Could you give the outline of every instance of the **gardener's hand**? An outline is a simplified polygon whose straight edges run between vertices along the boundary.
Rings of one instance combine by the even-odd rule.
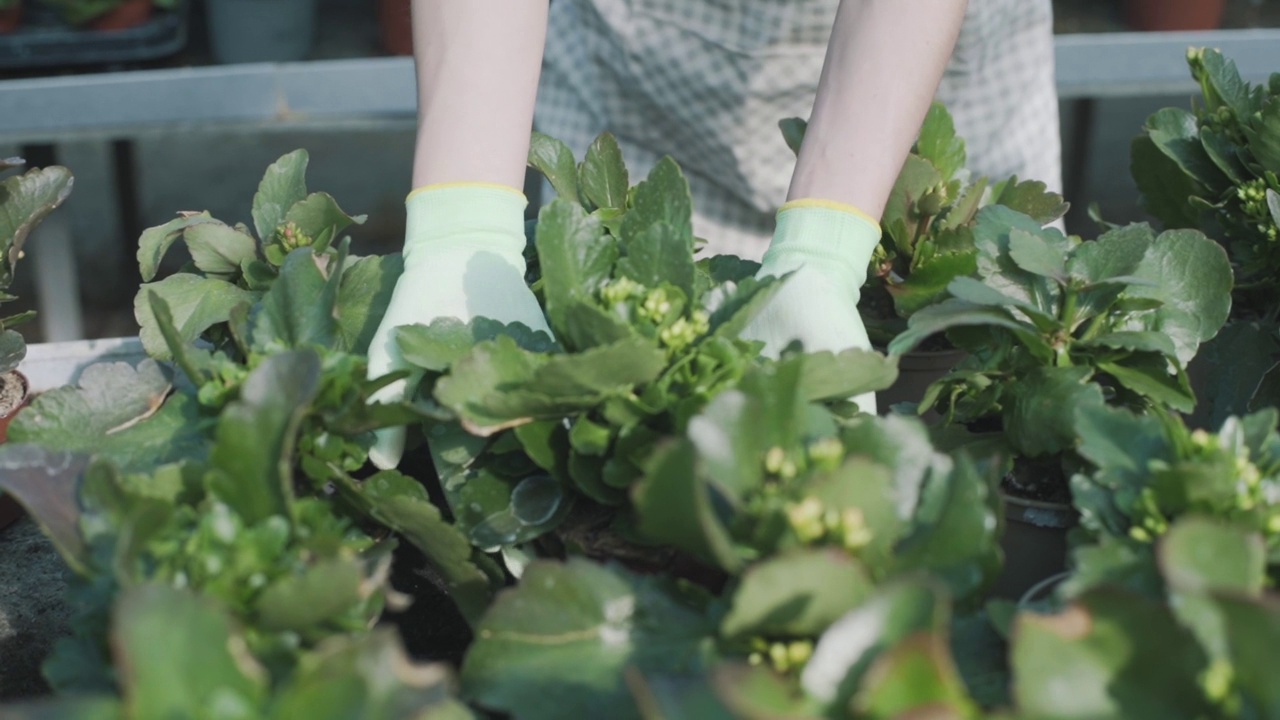
[[[411,193],[406,202],[407,218],[403,273],[395,286],[393,297],[370,346],[368,376],[373,379],[405,366],[395,342],[395,328],[406,324],[427,324],[441,317],[455,317],[465,322],[480,316],[508,323],[517,322],[550,333],[541,308],[525,282],[525,241],[523,213],[527,202],[520,190],[500,185],[477,183],[431,185]],[[375,465],[383,469],[397,466],[403,451],[405,428],[381,430],[370,456]],[[416,388],[417,377],[387,386],[373,400],[385,402],[400,400]]]
[[[857,307],[871,256],[879,241],[880,229],[876,221],[852,206],[822,200],[799,200],[787,203],[779,213],[775,234],[758,273],[758,277],[775,277],[789,274],[778,293],[746,329],[744,336],[765,342],[764,354],[774,358],[791,342],[799,340],[806,352],[839,351],[851,348],[871,349],[870,343]],[[853,399],[864,412],[876,412],[874,392]]]

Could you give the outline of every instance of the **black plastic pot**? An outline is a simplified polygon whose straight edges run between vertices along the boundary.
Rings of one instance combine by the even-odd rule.
[[[310,55],[315,33],[316,11],[316,0],[206,0],[205,4],[212,51],[218,63],[289,62],[304,60]]]
[[[1078,513],[1071,505],[1064,503],[1035,501],[1003,493],[1006,527],[1001,542],[1005,558],[1004,566],[992,590],[994,596],[1015,601],[1021,599],[1028,591],[1042,582],[1065,571],[1068,553],[1067,534],[1078,522]]]
[[[899,373],[898,378],[893,385],[886,389],[876,393],[877,407],[880,413],[887,413],[893,405],[900,403],[918,403],[923,397],[927,388],[934,382],[947,374],[966,357],[967,353],[961,350],[952,349],[937,351],[915,351],[904,354],[899,359]],[[936,418],[936,414],[931,411],[925,415],[926,420]]]

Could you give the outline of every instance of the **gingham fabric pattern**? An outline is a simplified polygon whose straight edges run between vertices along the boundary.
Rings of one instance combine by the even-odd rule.
[[[535,120],[536,128],[567,143],[579,157],[602,130],[616,134],[635,182],[664,155],[673,155],[688,175],[694,198],[696,234],[708,241],[707,251],[760,258],[772,235],[775,212],[784,200],[795,160],[777,128],[778,119],[809,116],[838,0],[554,0]],[[997,179],[1014,173],[1060,187],[1060,145],[1053,61],[1051,0],[971,0],[961,35],[937,96],[947,104],[968,147],[970,169]],[[894,72],[894,57],[885,57],[885,72]]]

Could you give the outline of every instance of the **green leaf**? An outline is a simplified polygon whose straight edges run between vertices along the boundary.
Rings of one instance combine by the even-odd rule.
[[[666,354],[644,339],[627,340],[575,354],[557,355],[535,354],[520,348],[512,338],[504,336],[479,344],[453,366],[452,372],[435,383],[435,395],[440,402],[456,412],[471,432],[485,435],[535,419],[560,417],[591,408],[610,396],[626,393],[636,386],[653,380],[665,368]]]
[[[720,303],[711,307],[710,327],[715,335],[724,338],[738,338],[750,323],[772,300],[775,295],[782,289],[785,278],[768,277],[760,280],[751,277],[741,281],[733,291],[727,294]]]
[[[184,213],[167,223],[144,230],[140,237],[137,255],[141,277],[144,282],[151,282],[158,271],[160,263],[170,247],[185,230],[202,224],[219,222],[211,217],[207,211],[199,213]]]
[[[52,166],[45,168],[34,168],[22,174],[7,178],[0,182],[0,289],[8,288],[13,281],[14,269],[19,260],[23,246],[30,232],[68,197],[72,189],[73,179],[70,171],[66,167]]]
[[[364,355],[390,302],[393,290],[402,270],[402,257],[398,254],[350,258],[343,269],[336,302],[337,325],[335,343],[335,349]]]
[[[626,256],[617,263],[618,274],[630,278],[647,287],[657,287],[665,282],[676,286],[684,293],[686,298],[693,298],[695,273],[693,249],[688,236],[682,235],[679,229],[664,223],[656,223],[648,227],[638,235],[630,238],[626,247]]]
[[[946,640],[940,633],[919,632],[898,643],[878,656],[863,678],[862,685],[854,701],[854,707],[864,718],[899,718],[916,713],[927,713],[933,717],[967,718],[977,715],[977,708],[969,697]]]
[[[443,581],[445,588],[470,623],[476,623],[494,594],[488,576],[471,561],[472,547],[466,536],[445,518],[431,501],[421,483],[396,471],[382,471],[359,483],[343,483],[341,489],[357,499],[363,510],[376,520],[403,536],[422,552]],[[515,509],[531,521],[531,515],[516,492]]]
[[[437,318],[428,325],[401,326],[396,332],[396,340],[405,361],[417,367],[436,372],[444,372],[465,356],[479,343],[502,336],[509,336],[523,349],[537,353],[550,353],[557,349],[554,341],[545,332],[532,330],[520,323],[505,324],[486,318],[476,318],[466,323],[456,318]]]
[[[811,549],[781,554],[749,567],[743,575],[732,597],[732,604],[721,625],[721,633],[728,638],[741,638],[757,636],[788,636],[801,637],[818,635],[847,612],[858,606],[872,593],[872,581],[864,567],[844,552],[834,549]]]
[[[1263,717],[1275,717],[1280,711],[1280,686],[1274,680],[1274,669],[1280,661],[1277,650],[1280,646],[1280,609],[1274,599],[1258,600],[1226,596],[1218,596],[1215,603],[1225,622],[1232,667],[1238,686],[1256,702]]]
[[[1018,181],[1015,176],[1002,186],[1000,194],[993,202],[1029,216],[1042,225],[1047,225],[1064,216],[1069,208],[1069,203],[1065,202],[1060,194],[1047,191],[1047,183],[1037,180]]]
[[[279,276],[268,291],[263,295],[253,331],[253,343],[258,350],[276,347],[296,348],[312,345],[332,348],[338,329],[335,309],[339,284],[326,274],[334,271],[333,267],[321,268],[326,259],[316,256],[310,248],[301,248],[290,253],[281,267]]]
[[[134,314],[141,328],[140,338],[148,355],[161,360],[170,359],[168,346],[152,313],[149,297],[153,292],[160,296],[170,308],[179,336],[184,343],[192,343],[211,327],[227,322],[235,306],[253,303],[253,294],[223,280],[204,278],[191,274],[182,273],[171,276],[159,281],[141,285],[134,301]]]
[[[1144,126],[1144,131],[1158,149],[1175,162],[1182,171],[1196,182],[1210,188],[1222,188],[1230,182],[1205,151],[1198,137],[1197,122],[1194,114],[1179,108],[1163,108],[1149,116]]]
[[[1195,405],[1195,398],[1183,372],[1170,373],[1165,355],[1143,353],[1129,358],[1121,362],[1097,362],[1098,369],[1112,376],[1124,387],[1161,405],[1165,405],[1181,412],[1191,412]]]
[[[807,127],[807,121],[801,118],[794,117],[781,119],[778,124],[786,144],[796,155],[798,155]]]
[[[297,670],[273,700],[270,719],[345,720],[356,717],[365,720],[471,720],[476,717],[454,696],[454,675],[442,664],[417,664],[408,659],[395,631],[378,629],[368,633],[330,638],[313,651],[302,656]]]
[[[983,306],[962,300],[950,299],[923,309],[911,317],[907,329],[891,341],[887,350],[892,356],[908,353],[929,336],[957,327],[970,326],[991,326],[1009,329],[1035,353],[1041,357],[1051,353],[1051,349],[1043,338],[1036,332],[1034,327],[1013,317],[1009,312],[1001,308]]]
[[[602,208],[625,209],[629,186],[629,178],[622,153],[615,137],[609,133],[603,133],[595,139],[588,148],[579,172],[579,182],[582,194],[597,207]]]
[[[1181,592],[1196,593],[1222,592],[1259,597],[1266,581],[1267,550],[1261,536],[1230,525],[1220,520],[1204,517],[1184,517],[1176,521],[1159,542],[1158,555],[1162,573],[1171,587]]]
[[[897,358],[885,356],[873,351],[852,348],[836,353],[826,351],[802,355],[793,360],[784,361],[800,363],[801,369],[801,396],[808,401],[836,400],[849,398],[868,392],[882,390],[892,385],[898,377]]]
[[[957,299],[978,305],[1002,309],[1014,308],[1027,317],[1036,328],[1043,332],[1052,332],[1061,328],[1061,323],[1056,316],[1043,312],[1036,307],[1020,299],[1008,295],[987,285],[983,281],[970,277],[959,277],[954,279],[947,288],[948,293]],[[1011,313],[1010,317],[1017,317]],[[1031,326],[1026,326],[1029,331]]]
[[[999,537],[997,532],[1000,508],[994,478],[983,477],[967,455],[959,454],[953,458],[954,465],[945,472],[934,471],[930,474],[921,491],[920,508],[913,519],[917,527],[900,543],[893,560],[896,570],[924,570],[945,581],[957,599],[965,598],[977,592],[994,579],[1000,567]],[[936,515],[929,508],[938,508]]]
[[[267,168],[252,202],[252,216],[258,237],[264,242],[269,241],[277,228],[285,222],[289,209],[307,197],[305,178],[309,157],[305,150],[299,149],[283,156]]]
[[[562,142],[536,131],[532,135],[528,160],[528,165],[536,169],[548,180],[559,197],[576,205],[579,201],[579,194],[577,184],[577,169],[572,151]]]
[[[311,350],[296,350],[270,355],[249,374],[241,387],[239,400],[228,405],[219,417],[211,463],[218,473],[209,483],[217,495],[242,516],[247,524],[255,524],[272,515],[291,517],[294,451],[301,423],[319,389],[320,357]]]
[[[123,707],[118,699],[109,697],[95,697],[87,696],[65,696],[57,698],[6,703],[5,708],[8,720],[124,720]]]
[[[662,224],[670,226],[676,237],[682,239],[691,250],[693,246],[692,217],[692,202],[688,183],[676,162],[669,157],[663,157],[652,169],[646,179],[635,187],[631,208],[623,220],[622,235],[625,244],[629,245],[655,225]]]
[[[314,239],[331,232],[334,237],[353,224],[364,224],[365,216],[350,216],[341,209],[334,198],[327,193],[317,192],[308,195],[288,208],[284,218],[284,222],[294,222],[303,234]],[[264,236],[265,241],[270,236]]]
[[[1131,142],[1130,172],[1139,190],[1143,209],[1158,219],[1168,228],[1186,228],[1198,226],[1200,213],[1187,201],[1190,197],[1200,194],[1201,189],[1191,177],[1184,173],[1175,161],[1163,153],[1149,137],[1141,134]]]
[[[0,373],[7,373],[18,368],[25,358],[27,351],[27,346],[25,340],[21,334],[11,329],[0,330]]]
[[[1023,377],[1010,389],[1011,403],[1005,408],[1003,425],[1011,445],[1021,454],[1030,457],[1057,452],[1074,446],[1076,442],[1074,414],[1079,408],[1104,404],[1101,387],[1091,381],[1093,370],[1086,366],[1037,368]]]
[[[1228,322],[1219,334],[1201,346],[1196,356],[1188,367],[1188,372],[1199,403],[1187,423],[1194,427],[1217,428],[1230,416],[1247,414],[1264,378],[1275,367],[1280,356],[1280,337],[1275,326],[1251,322]]]
[[[184,343],[174,323],[167,303],[158,294],[150,293],[151,309],[161,333],[175,362],[187,376],[190,382],[197,388],[209,379],[212,362],[212,354]]]
[[[818,640],[813,656],[801,674],[801,684],[805,691],[830,707],[843,707],[853,695],[867,670],[881,653],[919,631],[941,631],[949,621],[949,609],[942,590],[927,583],[895,581],[880,587],[869,600],[831,625]]]
[[[1067,255],[1045,241],[1042,237],[1013,228],[1009,235],[1009,257],[1023,270],[1040,276],[1050,278],[1062,283],[1066,282],[1066,263]]]
[[[1267,172],[1280,174],[1280,96],[1273,96],[1264,103],[1259,114],[1251,118],[1243,129],[1249,142],[1249,148],[1253,155]]]
[[[363,586],[366,580],[361,561],[353,558],[329,558],[320,560],[282,577],[264,588],[255,603],[256,623],[265,630],[304,632],[342,614],[364,599],[373,588]]]
[[[1189,58],[1193,76],[1202,84],[1202,88],[1206,95],[1206,101],[1215,109],[1221,103],[1232,109],[1239,118],[1246,118],[1257,109],[1250,87],[1241,77],[1234,61],[1227,59],[1219,50],[1206,48],[1198,52],[1194,61]]]
[[[1121,592],[1097,591],[1087,594],[1060,614],[1045,616],[1024,612],[1016,620],[1011,658],[1014,674],[1013,694],[1020,715],[1045,718],[1158,717],[1199,717],[1213,714],[1195,678],[1206,668],[1206,657],[1196,641],[1161,604]]]
[[[1069,274],[1088,283],[1096,283],[1113,278],[1132,276],[1137,270],[1143,258],[1156,239],[1156,235],[1147,224],[1136,223],[1110,230],[1093,241],[1082,243],[1074,249],[1068,262],[1067,269]]]
[[[217,707],[229,716],[247,717],[267,697],[267,674],[243,648],[243,638],[233,632],[228,616],[207,601],[185,592],[158,585],[145,585],[125,590],[113,613],[113,635],[129,718],[198,717]]]
[[[1057,315],[1061,288],[1057,281],[1023,270],[1011,256],[1011,239],[1015,231],[1021,231],[1037,237],[1065,256],[1070,255],[1074,242],[1055,229],[1045,229],[1035,220],[1004,206],[992,205],[979,210],[973,229],[974,245],[978,252],[978,277],[996,290],[1029,303],[1046,314]]]
[[[205,431],[208,421],[201,418],[195,399],[185,394],[170,395],[171,383],[155,360],[146,359],[135,368],[125,362],[93,364],[83,370],[76,386],[65,386],[36,395],[29,408],[15,416],[9,430],[9,441],[15,443],[37,443],[47,448],[101,456],[111,460],[123,469],[144,472],[163,464],[186,458],[198,459],[206,453]]]
[[[1200,344],[1216,335],[1226,321],[1231,307],[1232,271],[1227,255],[1222,246],[1194,230],[1171,230],[1160,234],[1133,274],[1149,283],[1131,287],[1126,294],[1136,298],[1148,298],[1161,301],[1161,307],[1140,317],[1136,323],[1142,329],[1153,330],[1168,335],[1176,345],[1178,362],[1185,364],[1195,355]]]
[[[913,314],[927,306],[935,303],[944,297],[951,282],[958,278],[969,276],[976,272],[976,253],[972,252],[939,253],[917,265],[901,283],[888,285],[887,289],[893,299],[895,310],[900,317],[908,318]]]
[[[88,457],[61,450],[53,450],[33,444],[23,444],[12,440],[0,446],[0,490],[14,497],[38,524],[71,568],[79,572],[86,572],[90,559],[79,525],[81,515],[79,492],[80,477],[88,465]]]
[[[632,499],[640,532],[652,541],[677,547],[717,567],[734,573],[743,565],[724,522],[717,514],[710,485],[700,477],[698,452],[690,441],[681,441],[656,453],[646,469],[645,477],[634,487]]]
[[[945,179],[950,179],[965,165],[966,157],[964,141],[957,137],[952,117],[943,103],[934,102],[925,116],[915,147],[914,152],[933,164]]]
[[[539,214],[536,243],[546,302],[547,313],[557,337],[576,349],[587,346],[580,333],[570,328],[569,315],[578,304],[594,305],[595,293],[611,278],[613,267],[620,254],[615,240],[606,235],[598,219],[589,215],[578,205],[559,198],[543,208]]]
[[[235,229],[215,221],[207,221],[193,224],[185,229],[183,236],[196,267],[205,273],[231,275],[239,273],[243,264],[257,257],[256,241],[251,237]]]
[[[681,600],[662,579],[638,576],[578,559],[561,564],[538,560],[527,568],[519,586],[500,595],[482,621],[462,669],[463,693],[486,707],[510,713],[522,720],[561,718],[639,718],[624,681],[624,670],[631,666],[645,674],[666,671],[698,672],[708,664],[714,627],[702,611]]]
[[[1208,127],[1200,127],[1199,132],[1200,139],[1205,151],[1217,166],[1227,177],[1232,184],[1242,184],[1250,179],[1252,174],[1241,159],[1241,151],[1225,132],[1216,131]]]
[[[917,221],[914,211],[914,205],[925,193],[935,188],[943,182],[943,177],[937,168],[927,160],[916,155],[908,155],[887,201],[881,219],[881,226],[888,229],[887,234],[893,239],[897,253],[910,256],[912,252],[909,239],[895,235],[892,230],[899,222],[905,227],[913,227]]]

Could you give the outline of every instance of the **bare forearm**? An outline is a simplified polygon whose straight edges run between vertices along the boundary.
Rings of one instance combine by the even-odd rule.
[[[412,10],[419,111],[413,173],[413,186],[462,181],[498,183],[518,188],[522,187],[546,30],[549,3],[545,0],[413,0]]]
[[[788,199],[821,198],[853,205],[878,218],[931,102],[952,51],[967,4],[966,0],[841,0],[806,137],[793,176]]]

